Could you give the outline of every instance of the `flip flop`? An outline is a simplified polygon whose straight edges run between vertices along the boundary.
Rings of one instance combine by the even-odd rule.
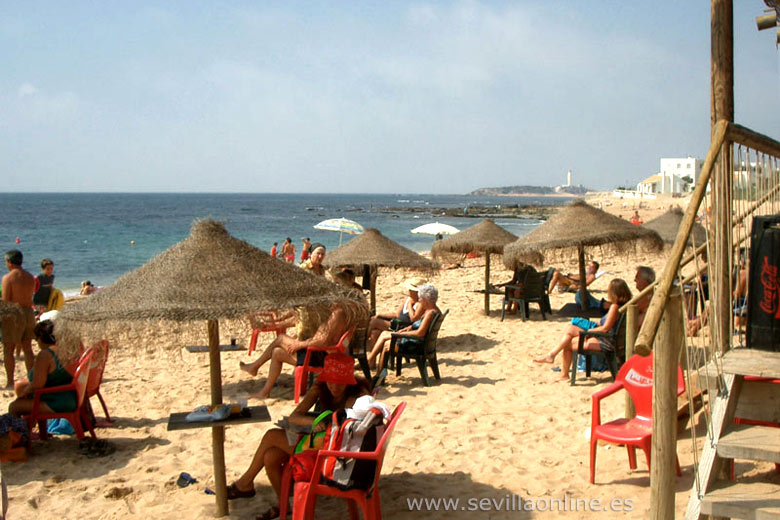
[[[234,482],[227,487],[227,499],[232,500],[242,498],[251,498],[255,496],[256,492],[254,488],[248,491],[239,490]]]
[[[280,509],[274,505],[273,507],[269,508],[266,512],[256,516],[256,520],[271,520],[279,517],[280,513]]]

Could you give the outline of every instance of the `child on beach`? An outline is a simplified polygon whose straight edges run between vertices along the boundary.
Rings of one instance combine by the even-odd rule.
[[[38,283],[38,288],[33,297],[33,303],[40,312],[44,312],[47,310],[55,276],[53,273],[54,265],[52,260],[48,258],[45,258],[40,262],[42,273],[36,276]]]
[[[534,359],[534,362],[552,364],[559,352],[563,351],[560,381],[569,380],[569,373],[572,357],[572,352],[578,348],[579,336],[581,332],[589,331],[598,332],[607,332],[616,327],[619,319],[619,307],[629,301],[632,295],[627,283],[623,279],[615,278],[610,282],[607,292],[607,298],[610,303],[609,310],[601,319],[599,324],[580,318],[574,318],[563,335],[558,345],[545,356],[541,358]],[[603,338],[588,338],[584,344],[584,349],[597,351],[614,350],[615,346]]]

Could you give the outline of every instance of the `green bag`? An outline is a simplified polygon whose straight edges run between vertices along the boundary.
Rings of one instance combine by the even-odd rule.
[[[294,454],[297,454],[307,450],[317,450],[321,448],[324,442],[324,438],[326,434],[326,430],[321,432],[319,432],[302,435],[295,447]],[[312,430],[316,427],[318,423],[329,417],[333,412],[329,410],[324,411],[316,418],[312,424]]]

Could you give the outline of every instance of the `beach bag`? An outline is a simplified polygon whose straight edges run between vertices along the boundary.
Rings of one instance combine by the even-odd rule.
[[[298,441],[293,454],[298,454],[310,450],[317,450],[321,449],[325,442],[325,436],[329,433],[329,429],[327,427],[326,430],[321,432],[314,432],[307,434],[301,436]],[[326,420],[332,416],[333,412],[329,410],[321,412],[312,424],[312,430],[321,422]]]
[[[297,482],[309,482],[311,480],[316,462],[318,450],[311,449],[292,455],[289,461],[292,473],[293,480]]]
[[[344,419],[336,431],[332,424],[329,440],[323,449],[350,452],[371,452],[375,450],[378,442],[384,432],[384,419],[381,409],[371,408],[362,419]],[[356,489],[367,490],[373,483],[376,470],[376,460],[357,460],[353,458],[346,458],[330,456],[325,459],[321,481],[325,484],[343,490]]]
[[[26,445],[29,438],[29,432],[27,424],[25,420],[20,418],[14,417],[9,414],[3,414],[0,418],[0,462],[23,462],[27,460]]]

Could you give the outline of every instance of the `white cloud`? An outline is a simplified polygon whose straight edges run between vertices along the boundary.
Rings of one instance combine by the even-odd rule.
[[[38,93],[38,89],[30,83],[23,83],[18,90],[18,97],[22,98],[23,97],[32,96]]]

